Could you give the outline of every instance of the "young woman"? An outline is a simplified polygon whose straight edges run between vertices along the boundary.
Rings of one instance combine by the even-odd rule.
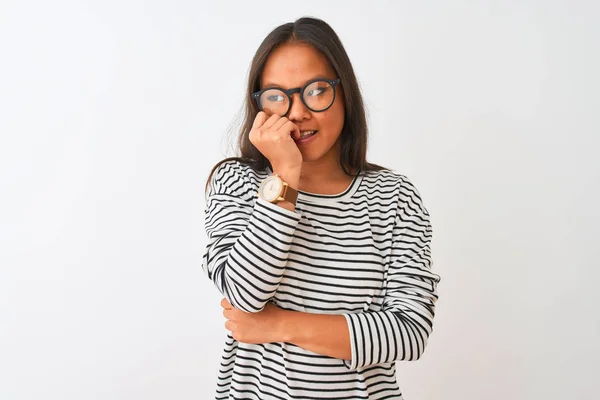
[[[336,33],[323,20],[303,18],[276,28],[265,38],[254,56],[249,74],[244,124],[239,137],[239,157],[224,159],[213,168],[207,183],[205,228],[209,239],[202,267],[224,296],[222,304],[228,335],[218,377],[216,399],[402,399],[396,379],[395,360],[416,360],[422,355],[432,328],[439,276],[431,272],[430,248],[431,228],[428,214],[414,185],[404,176],[366,161],[367,128],[363,103],[352,65]]]

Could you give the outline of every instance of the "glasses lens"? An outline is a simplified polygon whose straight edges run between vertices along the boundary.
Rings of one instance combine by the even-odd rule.
[[[275,114],[282,116],[286,113],[289,107],[289,100],[285,92],[278,89],[269,89],[262,93],[259,99],[260,107],[264,112],[270,115]]]
[[[310,109],[314,111],[322,111],[330,107],[334,100],[334,89],[327,81],[316,81],[307,86],[302,94],[305,102]]]

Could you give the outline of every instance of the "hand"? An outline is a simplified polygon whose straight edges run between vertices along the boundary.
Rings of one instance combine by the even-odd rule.
[[[269,117],[265,112],[261,111],[257,115],[249,135],[249,140],[270,162],[274,170],[276,169],[286,171],[300,169],[303,161],[302,155],[294,140],[300,138],[300,131],[297,125],[292,122],[287,118],[274,114]]]
[[[221,302],[223,309],[223,315],[227,320],[225,324],[226,329],[232,332],[233,338],[242,343],[259,344],[278,342],[284,341],[283,336],[284,316],[286,311],[279,308],[272,303],[268,303],[263,310],[257,313],[247,313],[233,307],[228,300],[224,298]]]

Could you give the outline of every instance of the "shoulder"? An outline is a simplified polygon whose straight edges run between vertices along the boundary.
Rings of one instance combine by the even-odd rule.
[[[257,190],[260,183],[267,175],[267,171],[256,171],[250,165],[237,160],[227,160],[218,165],[214,171],[210,183],[210,191],[214,194],[229,194],[241,196],[246,195],[250,192]]]
[[[380,170],[378,171],[368,171],[364,173],[363,182],[369,189],[376,190],[379,195],[386,198],[391,198],[398,202],[398,208],[402,208],[406,211],[410,210],[420,212],[427,212],[423,205],[423,202],[420,193],[409,177],[393,170]]]
[[[380,193],[394,193],[399,194],[403,192],[409,192],[418,195],[418,191],[412,182],[407,176],[392,170],[380,170],[378,171],[367,171],[363,173],[363,182],[367,185],[373,188],[377,188]]]
[[[224,180],[232,177],[236,177],[244,179],[249,178],[251,174],[256,173],[251,167],[251,166],[238,160],[228,160],[221,162],[215,170],[213,176],[213,181],[220,182]]]

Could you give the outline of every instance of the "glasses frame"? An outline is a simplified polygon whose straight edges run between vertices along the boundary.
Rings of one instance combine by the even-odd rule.
[[[302,102],[307,108],[313,112],[323,112],[329,109],[334,104],[336,97],[336,86],[342,82],[340,78],[335,79],[317,78],[307,82],[306,84],[301,87],[293,88],[287,90],[279,87],[274,86],[265,88],[253,93],[252,97],[256,102],[257,106],[261,112],[263,110],[260,103],[260,97],[265,91],[270,90],[276,89],[281,91],[287,95],[288,99],[288,108],[282,116],[286,116],[289,112],[291,108],[292,104],[292,99],[291,95],[295,93],[300,93],[300,98]],[[333,98],[331,104],[326,108],[322,110],[315,110],[308,106],[302,94],[307,87],[316,82],[326,82],[331,85],[333,92]]]

